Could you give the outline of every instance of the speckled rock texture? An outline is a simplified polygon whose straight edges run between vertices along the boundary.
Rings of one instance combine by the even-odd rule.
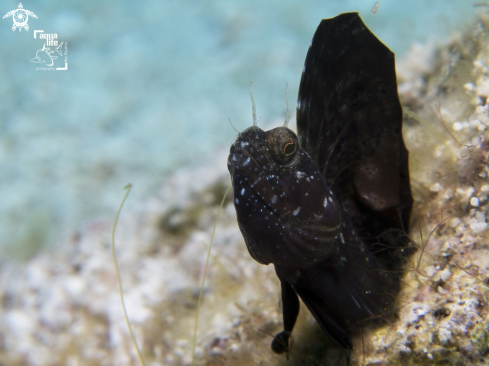
[[[398,300],[400,320],[370,334],[366,340],[366,365],[453,365],[486,364],[489,360],[488,334],[489,292],[489,247],[486,217],[489,190],[487,129],[489,125],[487,98],[489,94],[489,53],[487,29],[489,24],[487,16],[482,15],[474,28],[464,34],[458,35],[430,61],[433,69],[415,76],[412,72],[410,80],[403,80],[404,69],[400,70],[400,90],[405,112],[405,139],[411,154],[412,188],[416,198],[411,233],[412,240],[421,248],[408,266],[404,280],[405,286]],[[404,60],[407,69],[410,61]]]
[[[415,44],[409,54],[398,62],[399,90],[404,109],[406,143],[410,152],[412,186],[415,202],[410,239],[419,249],[406,266],[403,289],[398,299],[398,316],[373,329],[366,327],[355,337],[351,365],[481,365],[489,362],[488,330],[489,296],[489,254],[486,215],[489,210],[488,147],[487,143],[489,80],[489,17],[482,13],[473,28],[453,37],[450,43],[442,47]],[[41,254],[24,264],[2,263],[0,270],[0,365],[139,365],[122,315],[115,272],[110,253],[111,221],[95,219],[85,223],[53,250]],[[189,365],[198,293],[213,225],[221,198],[229,182],[226,166],[227,149],[216,152],[215,159],[201,166],[184,168],[166,181],[159,195],[145,202],[133,202],[130,197],[123,210],[116,235],[116,246],[129,316],[147,365]],[[281,313],[279,301],[279,284],[272,267],[259,265],[250,257],[238,228],[230,195],[219,219],[205,288],[197,337],[195,363],[201,365],[345,365],[344,353],[329,341],[303,306],[294,332],[290,362],[270,351],[271,336],[281,329]]]

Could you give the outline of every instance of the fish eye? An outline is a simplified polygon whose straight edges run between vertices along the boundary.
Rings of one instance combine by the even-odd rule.
[[[288,143],[285,144],[284,148],[283,152],[284,151],[285,156],[289,156],[294,154],[296,150],[296,146],[294,140],[293,142],[292,138],[291,138]]]
[[[268,144],[269,149],[271,156],[276,163],[281,164],[287,164],[291,162],[295,156],[297,152],[298,148],[298,140],[296,135],[292,131],[285,127],[280,127],[269,131]]]

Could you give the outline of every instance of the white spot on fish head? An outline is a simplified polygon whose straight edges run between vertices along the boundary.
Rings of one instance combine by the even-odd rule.
[[[326,196],[323,203],[324,208],[325,207],[326,208],[328,204],[328,201]]]
[[[296,216],[298,215],[301,209],[301,207],[296,208],[293,212],[293,215]]]
[[[235,202],[237,204],[239,204],[239,201],[236,197]]]
[[[277,201],[277,197],[275,194],[273,197],[272,195],[271,202],[273,204],[275,204]]]
[[[244,195],[245,191],[245,188],[242,188],[241,193],[241,195]]]
[[[246,166],[250,161],[250,157],[249,157],[243,162],[243,166]]]
[[[299,179],[301,179],[305,177],[307,175],[303,172],[297,171],[296,173],[296,177]]]

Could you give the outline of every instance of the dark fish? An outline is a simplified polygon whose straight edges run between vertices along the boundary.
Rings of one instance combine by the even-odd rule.
[[[288,352],[290,336],[299,311],[299,295],[325,333],[347,351],[351,349],[350,329],[355,324],[381,316],[392,310],[399,287],[399,268],[412,250],[404,248],[408,242],[404,232],[408,230],[409,218],[412,205],[408,166],[408,154],[402,138],[402,111],[398,97],[393,53],[366,28],[357,13],[346,13],[331,19],[322,20],[314,36],[306,58],[299,91],[297,114],[298,137],[285,126],[266,131],[253,126],[240,133],[230,150],[228,166],[232,178],[238,223],[251,256],[261,264],[273,263],[282,288],[284,330],[273,339],[272,349],[278,353]]]

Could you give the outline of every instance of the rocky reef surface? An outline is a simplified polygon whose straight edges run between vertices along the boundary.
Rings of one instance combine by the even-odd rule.
[[[366,340],[366,365],[451,365],[486,364],[489,354],[488,338],[489,288],[489,247],[486,217],[489,210],[488,154],[489,150],[487,129],[489,125],[487,98],[489,94],[489,67],[488,18],[482,14],[474,28],[454,37],[446,47],[439,49],[432,61],[432,70],[403,80],[411,73],[400,73],[400,90],[405,112],[405,139],[410,152],[413,192],[416,198],[411,236],[419,248],[413,262],[408,266],[404,281],[404,288],[398,300],[399,321],[369,335]],[[408,72],[411,57],[421,60],[414,51],[405,61]]]
[[[419,249],[406,269],[403,289],[398,300],[398,318],[376,329],[364,328],[363,337],[356,337],[351,365],[483,365],[489,357],[488,337],[489,333],[489,253],[486,215],[489,210],[488,147],[487,143],[489,82],[489,18],[482,13],[473,28],[456,35],[445,46],[413,45],[410,52],[398,62],[399,91],[404,108],[404,136],[409,150],[412,185],[415,201],[410,237]],[[0,365],[139,365],[123,316],[110,248],[111,221],[94,219],[87,222],[62,243],[21,265],[5,261],[0,267]],[[129,317],[147,365],[190,365],[197,299],[213,225],[222,196],[229,182],[226,166],[227,153],[225,149],[215,153],[215,158],[202,165],[183,168],[165,182],[159,194],[144,202],[127,201],[117,228],[116,245]],[[195,361],[197,365],[343,365],[343,351],[332,345],[303,306],[294,333],[290,362],[270,351],[271,336],[281,329],[279,284],[272,267],[259,265],[250,257],[238,228],[230,194],[226,200],[217,225],[198,327]]]

